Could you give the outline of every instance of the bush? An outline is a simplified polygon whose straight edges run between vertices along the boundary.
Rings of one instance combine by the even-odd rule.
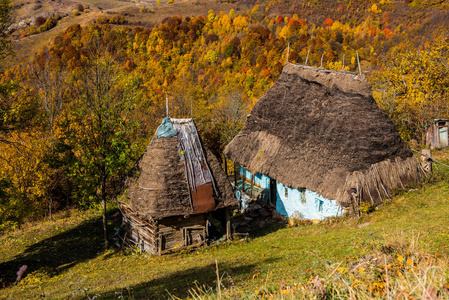
[[[40,16],[38,17],[37,17],[35,21],[35,25],[39,27],[39,26],[43,25],[46,21],[46,19],[44,17]]]
[[[83,5],[81,4],[77,4],[76,6],[76,10],[80,12],[84,12],[84,8],[85,9]]]

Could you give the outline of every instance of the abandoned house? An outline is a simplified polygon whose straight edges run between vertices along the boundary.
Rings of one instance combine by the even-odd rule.
[[[426,126],[426,145],[430,146],[431,149],[440,148],[444,148],[448,147],[448,139],[449,119],[435,119],[432,123]]]
[[[419,179],[422,174],[418,161],[403,141],[389,118],[376,104],[373,98],[370,85],[356,74],[344,71],[332,71],[287,63],[284,67],[279,79],[255,105],[247,119],[244,127],[225,149],[224,155],[234,162],[235,170],[234,185],[239,188],[238,197],[257,198],[275,205],[278,212],[285,216],[312,220],[341,215],[346,211],[352,213],[359,213],[362,205],[373,207],[388,199],[393,189]]]
[[[230,232],[229,208],[237,203],[232,187],[225,173],[216,157],[203,144],[192,119],[183,119],[165,118],[150,142],[138,165],[139,175],[134,178],[128,186],[129,204],[122,203],[123,221],[127,229],[128,240],[135,244],[143,251],[158,255],[177,250],[198,247],[204,245],[208,239],[210,222],[208,213],[217,212],[223,216],[224,228],[229,239]]]

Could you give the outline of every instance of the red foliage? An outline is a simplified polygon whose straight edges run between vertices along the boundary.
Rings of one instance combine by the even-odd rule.
[[[384,33],[386,37],[391,37],[392,36],[392,32],[391,31],[389,28],[385,28],[383,31],[383,33]]]
[[[277,16],[277,20],[276,20],[278,24],[282,24],[284,20],[283,20],[282,16],[278,15],[280,16]]]
[[[212,80],[213,83],[216,84],[221,84],[223,80],[222,80],[221,76],[217,74],[217,75],[214,76]]]
[[[262,72],[263,72],[265,76],[269,77],[270,75],[270,70],[268,69],[263,69]]]
[[[328,27],[332,26],[334,21],[333,20],[333,19],[329,17],[327,18],[326,18],[324,22],[324,26]]]

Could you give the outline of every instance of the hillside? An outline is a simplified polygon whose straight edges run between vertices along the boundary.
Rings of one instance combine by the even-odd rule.
[[[440,167],[440,173],[426,185],[398,194],[388,204],[369,214],[365,214],[359,219],[336,219],[321,224],[277,229],[272,227],[258,233],[248,240],[239,240],[185,253],[156,257],[134,254],[129,251],[109,250],[103,253],[98,214],[93,212],[85,213],[73,212],[54,221],[35,223],[1,236],[0,265],[4,283],[15,279],[15,272],[24,264],[28,265],[26,276],[18,285],[4,287],[0,291],[0,299],[31,299],[36,297],[82,299],[96,296],[100,299],[147,299],[188,298],[189,291],[219,297],[216,288],[216,261],[222,282],[220,293],[224,299],[240,299],[259,298],[271,296],[277,299],[309,298],[324,293],[330,298],[356,293],[362,299],[386,297],[387,293],[394,298],[403,295],[420,298],[425,293],[439,293],[440,297],[448,297],[447,258],[449,251],[448,237],[449,233],[449,208],[448,170]],[[433,152],[435,157],[447,163],[449,159],[449,150]]]
[[[193,1],[189,0],[182,0],[169,4],[164,0],[158,5],[153,1],[130,1],[108,0],[103,1],[91,0],[67,1],[38,0],[26,2],[20,2],[13,11],[14,27],[18,24],[25,25],[27,18],[30,25],[17,28],[12,35],[15,55],[7,59],[3,64],[7,67],[12,67],[21,62],[29,60],[33,54],[50,43],[56,35],[74,24],[85,26],[100,18],[109,18],[117,15],[126,20],[126,26],[144,26],[151,27],[168,17],[180,15],[185,16],[198,16],[207,15],[209,9],[216,11],[228,11],[232,9],[239,11],[246,11],[253,7],[252,1],[240,1],[234,4],[212,0]],[[42,15],[45,19],[56,15],[59,19],[55,27],[43,32],[24,36],[25,32],[33,25],[36,18]],[[83,7],[81,12],[77,13],[80,5]]]

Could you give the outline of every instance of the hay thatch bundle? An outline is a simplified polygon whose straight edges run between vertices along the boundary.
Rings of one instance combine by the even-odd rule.
[[[148,219],[159,219],[171,216],[187,216],[195,213],[191,201],[189,189],[195,187],[189,187],[186,176],[185,160],[181,159],[178,136],[158,138],[156,133],[148,146],[138,166],[139,176],[130,182],[128,192],[129,203],[133,210],[139,214],[141,218]],[[206,163],[211,173],[214,187],[215,209],[228,206],[233,205],[237,202],[230,184],[218,160],[209,149],[203,146],[202,150],[206,159],[204,163]],[[192,120],[189,121],[194,125]]]
[[[347,190],[354,188],[359,199],[375,202],[384,200],[394,187],[406,184],[420,178],[420,169],[417,161],[403,141],[389,118],[376,104],[372,96],[370,85],[355,74],[347,72],[339,72],[295,65],[287,63],[279,79],[257,103],[248,117],[244,127],[225,149],[225,155],[253,172],[259,172],[277,180],[287,186],[312,190],[330,199],[335,199],[340,203],[346,203],[351,197]]]

